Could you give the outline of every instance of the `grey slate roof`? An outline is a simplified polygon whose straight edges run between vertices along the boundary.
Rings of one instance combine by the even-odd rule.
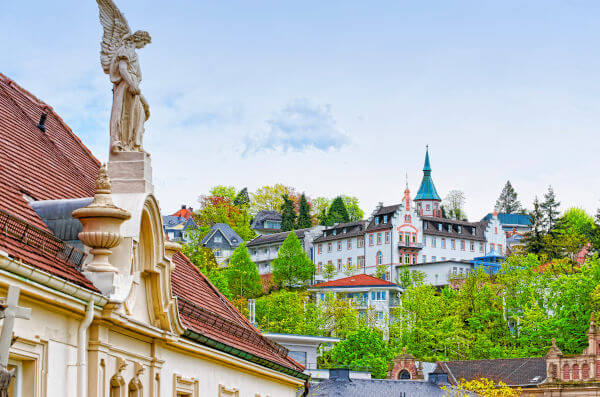
[[[456,385],[462,379],[468,381],[484,377],[495,382],[501,381],[505,383],[509,386],[519,387],[535,386],[543,382],[546,378],[546,359],[542,357],[536,357],[532,358],[496,359],[479,360],[449,361],[438,362],[434,373],[446,373],[451,384]]]
[[[249,242],[247,244],[248,247],[256,246],[266,244],[282,242],[286,239],[290,232],[286,231],[287,232],[282,232],[273,234],[265,235],[261,235],[253,239]],[[303,229],[299,229],[294,231],[299,239],[303,239],[306,232],[312,229],[310,228]]]
[[[485,235],[484,237],[485,230],[489,221],[471,222],[444,218],[434,217],[422,217],[423,225],[424,223],[423,232],[427,235],[435,235],[444,237],[457,238],[468,240],[485,241]],[[438,223],[442,223],[444,226],[441,232],[438,228]],[[462,233],[458,233],[457,225],[462,227]],[[475,228],[475,234],[470,233],[472,228]]]
[[[211,227],[211,231],[202,239],[201,244],[206,244],[213,235],[215,231],[220,231],[223,236],[230,242],[233,248],[237,248],[244,240],[227,224],[223,223],[217,223]]]
[[[316,243],[330,241],[358,236],[363,236],[364,234],[367,223],[367,221],[361,220],[361,221],[342,223],[331,227],[324,230],[322,235],[317,238],[312,242]],[[336,232],[335,236],[333,233],[334,229]],[[347,231],[344,234],[344,229]]]
[[[80,221],[72,217],[72,212],[76,209],[85,207],[92,203],[93,197],[87,198],[54,200],[34,201],[29,204],[57,238],[79,248],[84,247],[78,238],[78,233],[82,231],[82,225]]]
[[[400,206],[402,204],[396,204],[394,205],[386,206],[382,206],[374,215],[372,219],[367,227],[366,231],[369,232],[380,230],[388,229],[392,228],[392,223],[391,218]],[[384,216],[382,215],[388,215],[387,223],[382,221],[377,225],[375,221],[375,218]]]
[[[398,397],[432,397],[444,395],[439,385],[424,381],[398,380],[362,379],[341,380],[339,379],[330,379],[317,384],[310,384],[308,396],[314,397],[363,397],[367,396]]]
[[[252,220],[251,224],[251,228],[256,229],[262,229],[264,226],[264,221],[269,220],[278,221],[282,221],[282,217],[277,211],[273,210],[260,210],[257,214]]]

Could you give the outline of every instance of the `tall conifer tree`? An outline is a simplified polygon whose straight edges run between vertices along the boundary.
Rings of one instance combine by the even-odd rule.
[[[299,229],[306,228],[310,228],[312,225],[312,220],[310,214],[310,207],[304,193],[301,194],[299,205],[299,213],[297,223],[297,228]]]
[[[544,201],[540,205],[544,217],[543,219],[545,228],[548,232],[554,228],[559,217],[559,213],[558,208],[560,206],[560,202],[556,201],[555,193],[550,185],[546,194],[544,194]]]
[[[330,226],[336,223],[340,223],[349,222],[349,215],[343,200],[339,195],[333,200],[328,212],[327,217],[327,225]]]
[[[296,214],[293,202],[288,196],[287,194],[284,194],[283,197],[284,202],[281,207],[281,211],[282,219],[281,227],[283,231],[290,231],[295,229]]]
[[[536,197],[533,203],[533,210],[529,212],[530,225],[531,229],[525,236],[526,251],[537,254],[543,251],[544,245],[544,214],[539,201],[537,197]]]
[[[521,204],[517,198],[517,194],[509,180],[507,181],[498,199],[497,199],[495,207],[499,213],[506,213],[510,214],[515,213],[519,213],[523,211]]]

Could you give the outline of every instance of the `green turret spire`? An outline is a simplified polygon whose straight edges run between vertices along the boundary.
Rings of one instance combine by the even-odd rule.
[[[433,200],[442,201],[438,194],[435,188],[433,181],[431,177],[431,169],[429,155],[427,145],[425,161],[423,171],[423,178],[420,187],[416,196],[414,200]]]

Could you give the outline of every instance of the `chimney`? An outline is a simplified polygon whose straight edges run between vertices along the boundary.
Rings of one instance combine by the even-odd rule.
[[[349,381],[349,374],[350,370],[347,368],[339,368],[335,369],[330,369],[329,372],[329,379],[331,380],[344,381]]]
[[[37,128],[44,132],[46,131],[45,120],[46,122],[47,115],[46,113],[42,113],[38,125],[37,123]]]

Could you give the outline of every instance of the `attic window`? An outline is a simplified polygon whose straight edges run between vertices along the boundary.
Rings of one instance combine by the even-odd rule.
[[[386,215],[384,215],[384,218],[383,223],[387,223],[388,221],[388,216]]]
[[[337,235],[337,229],[334,229],[333,234],[333,235]]]
[[[462,233],[462,229],[460,225],[458,225],[457,228],[458,233]]]
[[[22,190],[21,191],[22,197],[29,203],[36,201],[34,198]]]
[[[379,223],[379,217],[375,217],[375,224],[378,225]]]
[[[343,233],[346,233],[347,232],[347,228],[343,228]]]
[[[438,225],[438,230],[441,231],[442,231],[442,228],[443,226],[440,222]]]

